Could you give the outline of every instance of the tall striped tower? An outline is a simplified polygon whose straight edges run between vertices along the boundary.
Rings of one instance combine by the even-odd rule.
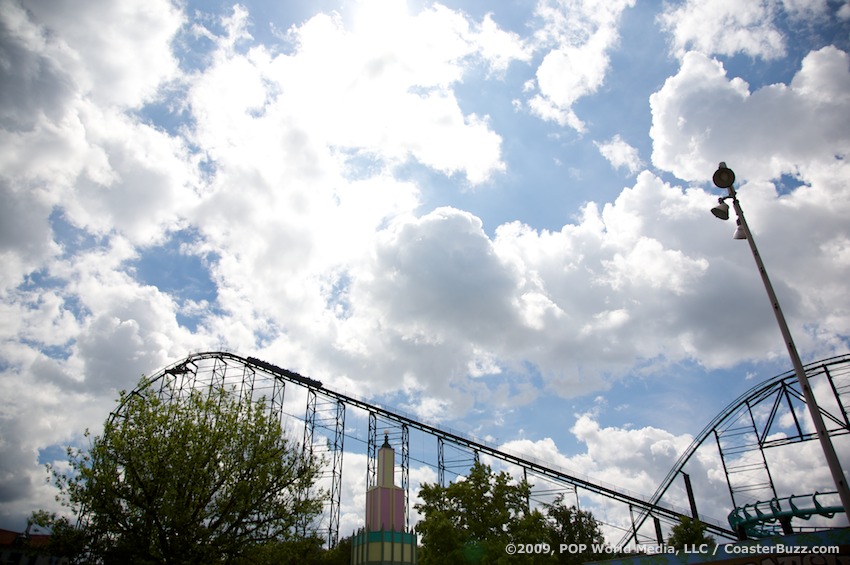
[[[366,492],[366,527],[355,534],[352,540],[352,565],[368,565],[415,564],[417,559],[417,542],[415,533],[404,531],[405,526],[404,513],[405,495],[404,490],[394,484],[395,451],[389,443],[386,431],[384,442],[377,454],[377,484]]]

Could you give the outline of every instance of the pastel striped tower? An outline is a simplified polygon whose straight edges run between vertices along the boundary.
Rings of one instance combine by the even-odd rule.
[[[376,485],[366,491],[366,514],[365,527],[352,535],[351,565],[416,565],[418,558],[417,537],[415,533],[405,529],[405,491],[394,484],[395,451],[389,443],[387,431],[385,433],[384,442],[377,454]]]
[[[394,458],[395,452],[389,443],[386,432],[384,442],[378,451],[377,458],[377,485],[367,491],[366,500],[366,527],[371,531],[401,531],[405,530],[404,513],[404,493],[402,489],[394,484]]]

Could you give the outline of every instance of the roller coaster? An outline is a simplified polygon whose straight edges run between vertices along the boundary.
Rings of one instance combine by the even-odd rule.
[[[286,388],[295,386],[299,398],[307,398],[303,417],[294,417],[303,428],[303,452],[322,455],[326,463],[324,479],[329,482],[329,500],[321,528],[330,548],[339,541],[344,449],[346,436],[346,411],[356,409],[369,420],[366,432],[367,488],[375,485],[379,426],[400,449],[400,480],[407,499],[405,518],[410,526],[410,430],[436,441],[436,462],[426,462],[436,469],[439,483],[445,486],[449,473],[460,474],[483,455],[521,469],[522,473],[576,492],[577,501],[579,491],[621,503],[629,511],[630,523],[618,545],[650,539],[662,543],[661,521],[675,525],[683,516],[698,518],[712,535],[728,540],[752,538],[793,532],[795,524],[815,516],[830,518],[844,511],[831,492],[805,494],[778,492],[766,452],[778,447],[817,439],[804,420],[805,404],[792,371],[759,383],[727,406],[696,436],[652,495],[645,496],[609,485],[530,456],[502,449],[479,438],[420,420],[401,411],[327,388],[322,382],[254,357],[243,357],[224,351],[194,353],[151,376],[144,386],[157,388],[158,394],[168,401],[194,390],[224,388],[243,398],[255,400],[263,397],[272,415],[283,423],[294,416],[285,409]],[[819,394],[818,403],[831,437],[850,433],[848,410],[850,395],[850,354],[815,362],[805,366],[808,375]],[[729,515],[726,523],[699,514],[686,467],[698,451],[713,446],[719,454],[729,496]],[[668,503],[669,494],[680,473],[684,477],[690,506],[687,510]],[[642,530],[651,518],[655,531],[648,536]],[[124,405],[119,405],[111,416],[120,416]]]

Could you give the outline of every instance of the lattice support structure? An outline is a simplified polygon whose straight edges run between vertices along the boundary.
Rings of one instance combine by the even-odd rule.
[[[410,488],[409,471],[410,448],[409,447],[409,429],[407,424],[401,424],[401,487],[405,494],[404,512],[405,524],[405,530],[409,529],[410,511],[410,499],[409,492]]]
[[[438,470],[438,483],[441,487],[446,488],[445,473],[445,447],[443,438],[438,436],[437,439],[437,454],[438,462],[437,460]]]
[[[315,429],[316,409],[317,395],[315,389],[308,389],[304,431],[302,447],[302,451],[305,457],[313,454],[314,435]]]
[[[367,456],[367,490],[377,485],[377,415],[370,410],[368,420]]]
[[[467,470],[472,464],[480,461],[479,449],[473,449],[471,454],[466,450],[460,448],[451,442],[447,442],[442,436],[437,436],[438,476],[438,482],[442,488],[447,486],[446,473],[447,470],[458,469]],[[446,459],[447,447],[454,448],[455,453],[451,454],[452,458]]]
[[[836,403],[839,409],[840,417],[844,427],[850,431],[850,417],[847,416],[850,411],[850,377],[850,368],[845,366],[833,367],[824,365],[823,369],[825,374],[828,378]]]
[[[332,548],[337,545],[339,537],[339,530],[342,482],[342,476],[344,445],[345,415],[345,404],[340,401],[336,401],[336,422],[331,450],[332,456],[331,504],[330,513],[328,545]]]
[[[303,449],[305,456],[313,457],[327,454],[331,464],[330,470],[323,475],[330,478],[330,493],[327,535],[328,546],[332,548],[338,543],[342,484],[342,474],[344,447],[345,406],[342,401],[329,398],[319,393],[310,386],[307,393]],[[329,437],[315,435],[317,427],[330,432]]]
[[[764,448],[754,416],[751,404],[747,401],[743,403],[736,418],[727,427],[714,429],[715,441],[720,454],[731,498],[735,506],[748,502],[776,497],[776,490],[764,452]]]
[[[211,377],[207,385],[210,392],[217,390],[222,390],[227,388],[226,383],[225,385],[228,366],[227,361],[223,358],[215,358],[212,370],[210,374]],[[240,401],[241,399],[241,391],[240,389]],[[240,382],[244,384],[244,380]]]

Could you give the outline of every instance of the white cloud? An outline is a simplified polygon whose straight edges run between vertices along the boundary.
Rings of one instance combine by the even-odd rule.
[[[538,231],[517,222],[500,226],[490,241],[477,218],[455,209],[442,209],[421,217],[400,218],[380,235],[370,262],[351,272],[352,285],[346,296],[350,316],[336,324],[337,372],[369,362],[373,377],[388,386],[399,373],[421,384],[421,395],[459,403],[446,408],[452,415],[472,401],[469,394],[457,395],[457,390],[474,391],[479,402],[495,401],[497,393],[473,384],[469,377],[481,379],[482,358],[495,374],[525,362],[540,369],[545,386],[567,397],[605,389],[640,363],[656,358],[660,364],[688,360],[713,368],[731,366],[769,351],[773,357],[785,355],[748,250],[730,239],[730,228],[707,213],[715,197],[703,191],[669,186],[646,171],[610,205],[585,207],[584,215],[558,232]],[[801,343],[808,349],[815,345],[806,336],[818,334],[817,352],[827,353],[839,345],[850,320],[826,304],[844,304],[839,283],[848,266],[836,260],[849,238],[840,223],[844,207],[819,203],[830,185],[824,181],[808,198],[776,200],[769,185],[751,186],[746,199],[753,208],[752,223],[773,244],[762,249]],[[817,214],[824,232],[789,235],[800,214]],[[819,293],[809,292],[806,272],[822,271]],[[832,241],[822,252],[804,251],[814,241]]]
[[[51,198],[42,191],[30,190],[20,187],[14,188],[4,179],[0,179],[0,197],[4,205],[0,209],[0,258],[3,262],[4,268],[0,277],[0,289],[14,288],[22,281],[26,273],[34,271],[49,257],[59,252],[59,247],[50,236],[48,222]]]
[[[200,226],[206,242],[203,247],[219,256],[212,269],[218,288],[218,303],[234,317],[215,329],[231,347],[249,346],[252,333],[263,335],[262,344],[286,355],[296,363],[310,363],[313,371],[346,375],[352,357],[367,354],[369,339],[353,321],[349,281],[375,245],[376,232],[394,218],[406,218],[419,204],[418,187],[392,178],[392,168],[412,158],[448,175],[463,174],[470,183],[481,183],[505,168],[500,159],[500,137],[491,130],[486,117],[462,113],[452,88],[479,56],[497,73],[504,70],[511,59],[528,57],[517,36],[500,31],[489,16],[479,25],[440,5],[411,16],[406,10],[373,11],[365,3],[357,7],[349,25],[336,18],[320,14],[288,32],[295,48],[288,54],[275,53],[260,46],[242,53],[232,48],[235,36],[244,36],[245,18],[233,19],[227,36],[220,38],[210,66],[189,87],[189,105],[198,122],[192,138],[215,163],[215,177],[189,221]],[[401,357],[380,373],[387,375],[406,371],[396,364],[410,360]],[[263,229],[244,231],[246,218]]]
[[[571,106],[578,100],[597,91],[603,84],[609,65],[608,53],[619,41],[617,26],[622,12],[635,4],[633,0],[600,3],[595,1],[573,0],[540,0],[536,9],[537,16],[544,22],[536,34],[541,46],[555,45],[544,57],[536,72],[536,82],[539,92],[530,98],[528,104],[533,113],[546,120],[551,120],[581,132],[586,130],[585,124],[575,113]]]
[[[72,1],[56,2],[26,1],[26,9],[34,21],[39,22],[45,48],[51,51],[60,67],[71,75],[80,93],[98,103],[135,108],[156,96],[160,85],[178,75],[178,63],[171,50],[171,41],[184,22],[184,14],[169,0],[113,2],[104,0],[87,2],[83,5]]]
[[[167,43],[182,23],[182,16],[168,3],[126,3],[118,6],[87,4],[83,11],[66,4],[47,8],[38,2],[28,4],[26,13],[14,4],[4,5],[4,24],[11,32],[3,37],[6,51],[16,54],[14,64],[3,67],[4,81],[16,87],[4,93],[3,128],[0,132],[0,140],[7,149],[1,158],[3,174],[15,194],[33,193],[38,204],[27,213],[39,210],[42,233],[49,232],[47,218],[53,206],[63,207],[66,219],[78,226],[103,234],[115,229],[123,232],[140,244],[158,240],[178,220],[180,210],[187,208],[193,194],[193,166],[181,141],[118,112],[114,106],[135,107],[152,97],[163,82],[173,77],[177,66]],[[146,53],[139,65],[126,65],[123,58],[129,51]],[[100,21],[100,33],[93,33],[86,27]],[[140,35],[136,36],[126,31],[129,26]],[[102,42],[108,42],[113,48],[104,50]],[[65,17],[72,8],[75,16]]]
[[[407,335],[421,335],[423,339],[436,341],[455,340],[462,336],[475,340],[488,333],[489,328],[512,324],[509,297],[515,282],[496,256],[478,218],[455,209],[438,209],[422,218],[396,224],[379,239],[376,260],[368,285],[361,290],[373,296],[371,301],[380,306],[384,318]]]
[[[214,62],[192,86],[189,93],[192,112],[198,119],[195,139],[216,163],[216,180],[193,220],[201,226],[209,246],[222,256],[213,269],[225,309],[244,318],[240,324],[259,332],[268,325],[269,341],[288,351],[289,335],[314,336],[318,347],[335,339],[337,314],[345,316],[345,309],[333,290],[371,245],[375,232],[388,218],[411,211],[418,205],[418,188],[392,178],[387,170],[411,157],[449,175],[461,171],[471,182],[481,182],[505,166],[499,161],[500,139],[488,127],[485,118],[462,114],[450,87],[464,72],[464,61],[476,50],[468,21],[456,13],[440,7],[412,16],[403,11],[358,14],[349,30],[338,20],[321,14],[289,32],[297,48],[290,54],[273,54],[258,46],[243,55],[224,48],[216,52]],[[247,233],[242,228],[246,218],[264,229]],[[336,303],[336,312],[324,310],[329,301]],[[225,105],[220,95],[223,89],[230,92]]]
[[[537,70],[537,83],[541,93],[534,96],[530,102],[531,109],[545,119],[553,119],[562,125],[567,125],[581,132],[585,130],[584,124],[572,110],[572,105],[580,98],[596,91],[602,85],[608,66],[608,56],[591,43],[578,46],[562,46],[548,53]]]
[[[661,24],[673,34],[673,51],[681,58],[689,49],[708,54],[732,55],[742,53],[752,57],[775,59],[785,55],[785,38],[775,25],[777,3],[762,0],[742,4],[733,0],[689,0],[683,4],[677,5],[670,4],[659,17]]]
[[[78,178],[72,191],[73,196],[62,203],[67,219],[77,226],[94,233],[106,234],[115,230],[127,236],[135,243],[146,245],[163,241],[168,232],[179,227],[185,217],[186,211],[196,204],[196,177],[193,160],[183,142],[149,126],[118,115],[100,115],[92,108],[87,108],[84,117],[88,141],[95,150],[110,156],[98,178],[85,175]]]
[[[65,3],[4,2],[0,11],[0,52],[3,89],[0,131],[4,220],[0,243],[5,268],[0,289],[0,308],[14,320],[2,325],[3,399],[7,399],[2,424],[3,434],[14,433],[15,442],[3,444],[4,479],[17,488],[3,492],[3,516],[25,517],[34,509],[52,507],[54,493],[46,484],[43,468],[36,464],[39,448],[78,440],[82,430],[100,425],[90,414],[107,414],[117,390],[132,385],[138,377],[200,343],[177,326],[172,300],[154,287],[145,287],[123,273],[125,261],[136,256],[135,246],[158,242],[179,224],[194,195],[194,166],[182,142],[122,112],[154,99],[161,85],[175,77],[177,66],[169,42],[182,24],[182,15],[170,2],[87,3],[85,7]]]
[[[805,176],[822,167],[831,167],[836,156],[843,158],[850,143],[850,98],[847,94],[850,83],[850,56],[834,47],[825,47],[807,55],[790,85],[773,84],[751,92],[747,83],[739,78],[727,78],[723,64],[694,52],[685,55],[679,73],[667,79],[662,88],[650,97],[653,119],[650,134],[654,141],[652,159],[654,165],[687,180],[706,179],[720,161],[726,161],[744,179],[772,179],[784,174]]]
[[[600,425],[595,415],[578,414],[570,431],[582,446],[577,454],[565,455],[551,438],[536,440],[519,440],[508,442],[499,448],[520,455],[527,455],[563,471],[577,478],[624,492],[631,495],[647,498],[655,492],[660,481],[675,464],[679,456],[690,444],[693,438],[687,434],[675,435],[667,431],[651,427],[631,429]],[[715,469],[720,469],[720,461],[715,452],[714,457],[694,457],[687,468],[696,486],[704,496],[699,500],[711,500],[715,503],[700,508],[701,515],[724,520],[725,484],[709,479]],[[578,489],[581,508],[591,511],[596,519],[603,521],[603,532],[609,543],[617,543],[630,526],[628,512],[624,512],[625,504]],[[681,509],[689,507],[682,487],[673,487],[662,501]],[[538,488],[552,488],[550,483],[542,483]]]
[[[533,440],[514,440],[501,445],[501,450],[538,461],[580,479],[647,499],[655,493],[662,480],[678,463],[678,459],[691,445],[694,439],[690,434],[675,434],[653,427],[627,428],[599,425],[599,415],[578,414],[570,430],[581,446],[576,454],[566,455],[551,438]],[[690,476],[700,515],[704,519],[710,519],[728,528],[726,519],[731,504],[723,464],[711,434],[685,464],[682,470]],[[814,468],[802,467],[794,463],[811,458],[822,461],[819,442],[809,441],[766,450],[765,455],[769,458],[771,469],[795,469],[789,473],[774,473],[773,480],[779,496],[815,491],[832,482],[825,464]],[[609,543],[617,543],[631,526],[624,504],[578,489],[581,507],[603,522],[603,531]],[[683,479],[676,477],[661,500],[664,505],[689,514],[689,504]],[[554,484],[532,477],[531,481],[538,484],[538,489],[551,489]],[[739,505],[752,502],[742,490],[735,501]],[[654,536],[651,523],[647,521],[642,530],[643,535]],[[844,453],[849,445],[844,441],[839,447],[839,452]],[[731,465],[734,457],[727,455],[726,463]],[[519,469],[510,469],[516,474]]]
[[[505,168],[500,158],[501,138],[488,126],[488,117],[462,112],[451,86],[462,78],[471,57],[477,53],[489,58],[496,69],[504,69],[513,56],[525,56],[519,47],[510,43],[486,19],[479,34],[463,16],[438,5],[413,16],[393,11],[377,19],[364,14],[353,30],[346,29],[340,20],[321,14],[289,32],[296,49],[291,55],[273,55],[260,47],[243,56],[220,51],[216,64],[192,91],[193,114],[214,118],[218,112],[207,103],[219,100],[220,86],[231,85],[250,97],[243,100],[239,95],[221,115],[230,117],[229,124],[204,121],[199,140],[212,151],[241,146],[250,139],[233,129],[234,124],[250,125],[241,117],[259,108],[261,115],[253,122],[252,135],[267,139],[266,127],[299,129],[319,144],[351,150],[397,165],[411,158],[448,175],[462,173],[473,185],[484,182]],[[215,84],[207,81],[217,76]]]
[[[639,156],[637,149],[632,146],[622,139],[620,135],[618,133],[607,142],[594,142],[601,153],[611,164],[615,168],[625,167],[630,174],[635,174],[643,167],[643,163]]]
[[[513,61],[521,61],[526,62],[531,59],[531,48],[517,34],[500,29],[493,19],[491,14],[487,14],[477,29],[477,35],[476,42],[481,55],[489,64],[494,73],[503,73]]]
[[[783,0],[782,5],[785,10],[792,18],[804,20],[809,19],[815,19],[828,16],[830,10],[828,0]]]
[[[410,375],[424,386],[423,395],[467,403],[470,397],[450,393],[472,386],[466,377],[469,367],[479,367],[482,357],[490,367],[513,366],[529,361],[541,370],[545,384],[561,394],[572,397],[608,387],[613,375],[621,375],[642,358],[693,359],[712,367],[737,362],[754,343],[770,343],[773,327],[758,328],[764,319],[748,324],[720,316],[712,317],[704,334],[694,329],[694,311],[712,312],[717,292],[706,292],[716,278],[730,275],[709,267],[717,253],[712,238],[724,233],[707,212],[713,198],[701,191],[684,191],[664,184],[649,173],[642,173],[636,185],[601,210],[589,204],[582,219],[558,232],[539,232],[516,222],[498,227],[493,241],[488,238],[476,217],[454,209],[441,209],[421,217],[400,218],[380,235],[370,262],[352,272],[353,282],[347,297],[351,316],[338,322],[337,346],[351,361],[368,354],[374,378],[391,380],[398,374]],[[707,232],[694,238],[692,225],[699,225],[702,217]],[[758,296],[757,286],[745,294]]]

